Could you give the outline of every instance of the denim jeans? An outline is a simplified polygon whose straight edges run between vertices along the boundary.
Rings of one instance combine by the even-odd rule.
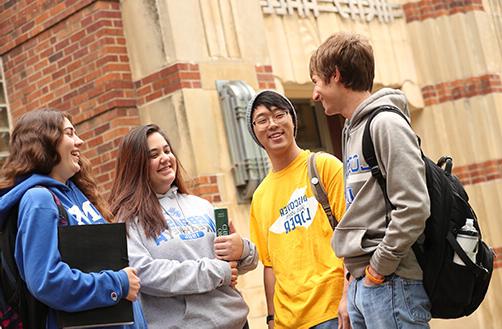
[[[337,329],[338,327],[338,318],[333,318],[335,319],[328,320],[326,321],[311,327],[309,328],[312,329]]]
[[[378,285],[367,286],[362,278],[354,280],[350,283],[348,290],[348,311],[352,328],[355,329],[409,329],[429,328],[429,322],[431,318],[429,299],[424,289],[422,281],[404,279],[398,276],[393,275],[382,284]]]

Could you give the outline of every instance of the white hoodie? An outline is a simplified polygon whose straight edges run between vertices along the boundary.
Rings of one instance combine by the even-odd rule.
[[[213,207],[209,202],[196,196],[177,193],[177,188],[173,187],[164,195],[158,195],[168,227],[155,240],[146,237],[142,228],[137,225],[137,221],[128,227],[128,244],[130,265],[138,269],[138,274],[141,280],[141,301],[149,329],[180,328],[216,328],[243,329],[249,309],[239,292],[229,286],[231,278],[230,265],[225,261],[216,259],[214,253],[215,224]],[[244,245],[243,255],[238,265],[239,273],[244,273],[255,268],[258,260],[255,246],[248,240],[243,239]]]

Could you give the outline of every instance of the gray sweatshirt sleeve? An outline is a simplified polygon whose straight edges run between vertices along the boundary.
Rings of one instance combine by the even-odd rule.
[[[241,258],[238,263],[238,274],[244,274],[256,268],[258,263],[258,254],[255,246],[252,242],[248,240],[243,238],[243,252]]]
[[[198,259],[181,261],[166,259],[152,257],[145,244],[155,242],[147,239],[143,233],[142,229],[132,223],[128,228],[128,250],[130,265],[138,270],[138,274],[141,280],[141,292],[154,296],[165,297],[170,297],[178,295],[198,294],[211,291],[221,286],[229,285],[231,280],[231,272],[229,264],[225,261],[203,257]]]
[[[371,132],[375,148],[375,152],[383,174],[386,179],[387,192],[391,202],[396,207],[391,212],[390,221],[382,241],[378,246],[371,258],[370,264],[377,272],[383,275],[389,275],[395,272],[402,258],[408,254],[412,245],[422,233],[425,227],[425,223],[430,214],[430,203],[426,184],[425,169],[416,135],[406,121],[397,114],[388,112],[377,115],[371,125]]]

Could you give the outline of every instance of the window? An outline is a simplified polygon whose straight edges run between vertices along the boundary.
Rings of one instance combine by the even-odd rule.
[[[3,63],[0,57],[0,167],[8,156],[9,142],[10,136],[8,106],[3,68]]]
[[[325,151],[334,155],[341,159],[341,131],[343,127],[343,118],[339,115],[330,117],[326,116],[322,107],[319,103],[316,103],[309,99],[291,99],[296,110],[298,120],[297,143],[301,148],[313,151]]]

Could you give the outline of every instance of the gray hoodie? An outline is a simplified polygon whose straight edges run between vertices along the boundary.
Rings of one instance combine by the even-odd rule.
[[[231,278],[230,265],[225,261],[215,259],[214,250],[215,227],[213,207],[209,202],[196,196],[177,193],[177,188],[173,187],[164,195],[158,195],[168,227],[154,240],[146,237],[141,227],[136,222],[129,225],[128,234],[128,244],[130,265],[138,269],[138,274],[141,280],[141,292],[140,296],[149,329],[182,328],[216,328],[243,329],[249,309],[239,292],[229,286]],[[244,239],[244,252],[238,266],[240,275],[255,268],[258,260],[256,248],[250,241]]]
[[[385,212],[385,203],[382,191],[376,180],[372,177],[371,172],[362,154],[362,140],[365,124],[370,113],[378,107],[384,105],[392,105],[398,108],[409,118],[406,98],[401,91],[388,88],[384,88],[373,94],[358,106],[351,119],[346,121],[343,131],[343,157],[345,178],[346,212],[335,232],[332,244],[337,256],[342,257],[349,272],[356,278],[364,275],[364,268],[370,263],[373,268],[382,275],[396,274],[404,278],[422,280],[422,273],[411,247],[424,230],[426,221],[430,213],[430,204],[426,185],[425,168],[415,133],[404,119],[396,113],[384,112],[375,117],[370,128],[378,163],[383,175],[386,179],[387,190],[391,203],[397,208],[391,211],[390,222],[386,227]]]

